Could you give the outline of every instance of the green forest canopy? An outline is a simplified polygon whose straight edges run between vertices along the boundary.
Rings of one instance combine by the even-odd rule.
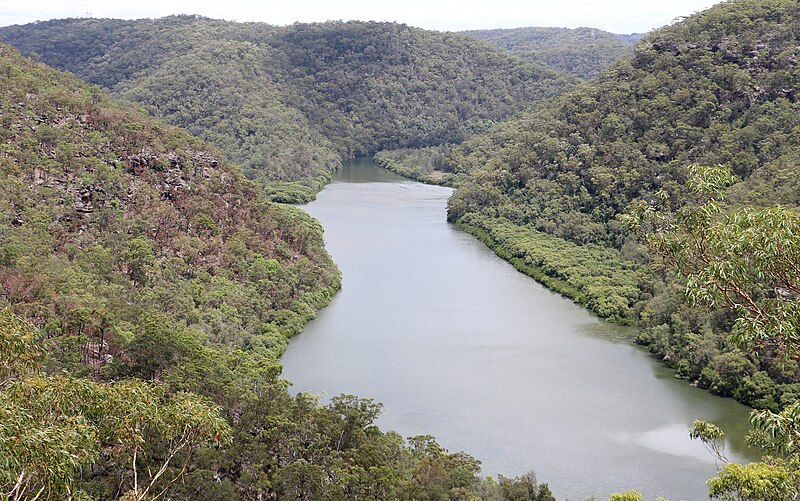
[[[268,182],[301,182],[301,186],[278,184],[273,187],[275,197],[291,201],[310,197],[326,181],[326,173],[350,157],[398,147],[420,147],[464,140],[469,135],[522,110],[530,102],[560,94],[573,80],[561,73],[532,64],[490,45],[459,34],[433,32],[393,23],[359,22],[333,22],[276,27],[261,23],[237,23],[190,16],[174,16],[154,20],[68,19],[1,28],[1,36],[26,54],[35,53],[42,61],[109,89],[116,96],[143,105],[148,111],[218,146],[231,160],[240,164],[248,177]]]

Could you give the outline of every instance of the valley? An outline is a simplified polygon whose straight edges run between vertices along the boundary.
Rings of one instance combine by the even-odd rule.
[[[800,493],[800,302],[800,223],[797,175],[800,162],[800,6],[791,0],[729,0],[642,35],[618,35],[595,29],[525,28],[442,32],[382,21],[332,21],[281,26],[179,15],[150,19],[69,18],[0,28],[0,497],[11,499],[449,499],[453,500],[676,499],[791,500]]]

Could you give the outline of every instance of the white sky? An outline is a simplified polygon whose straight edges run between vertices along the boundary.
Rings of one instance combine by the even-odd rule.
[[[302,22],[337,20],[361,20],[394,21],[428,29],[456,31],[460,30],[521,27],[525,26],[594,27],[617,33],[645,32],[670,23],[679,16],[686,16],[715,4],[720,0],[448,0],[226,0],[0,0],[0,26],[69,17],[154,18],[174,14],[197,14],[213,18],[243,21],[258,21],[281,25]]]

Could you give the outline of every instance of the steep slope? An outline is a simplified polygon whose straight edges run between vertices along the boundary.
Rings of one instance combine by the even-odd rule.
[[[647,263],[649,258],[631,238],[620,218],[633,200],[666,201],[673,209],[695,200],[686,184],[689,164],[728,164],[743,181],[730,189],[729,204],[797,205],[796,183],[800,150],[799,51],[800,7],[796,2],[781,0],[740,0],[727,2],[646,36],[637,46],[633,57],[618,63],[595,80],[545,106],[533,110],[461,145],[445,161],[447,171],[471,173],[449,202],[449,217],[491,237],[491,241],[510,255],[574,286],[568,293],[604,316],[636,318],[645,329],[640,339],[679,370],[679,374],[725,395],[734,395],[748,403],[776,407],[797,397],[798,366],[780,363],[780,354],[768,353],[760,360],[747,360],[724,341],[732,322],[729,312],[689,308],[681,296],[681,284],[613,278],[619,274],[597,273],[599,261],[611,267],[608,257],[577,259],[572,245],[579,244],[589,252],[597,244],[617,253],[615,268],[624,269]],[[562,239],[560,249],[543,258],[534,255],[535,242]],[[593,291],[601,291],[608,300],[592,305]],[[760,388],[751,378],[765,381],[763,370],[773,379]]]
[[[526,27],[523,28],[463,31],[463,34],[505,49],[531,62],[566,73],[585,80],[591,79],[620,59],[633,54],[633,47],[641,35],[619,35],[593,28],[579,28],[575,29],[542,27]]]
[[[326,170],[335,167],[343,158],[388,148],[425,146],[457,141],[521,110],[526,103],[563,92],[570,80],[555,72],[525,62],[491,46],[460,35],[432,32],[392,23],[336,22],[275,27],[259,23],[235,23],[188,16],[136,21],[72,19],[3,28],[0,34],[25,53],[37,53],[42,60],[112,90],[117,96],[143,104],[147,109],[219,146],[253,178],[269,181],[303,181],[309,188],[318,188]]]
[[[798,123],[797,25],[794,2],[734,1],[648,35],[637,47],[635,56],[614,66],[597,79],[556,101],[552,106],[532,111],[468,143],[453,156],[454,168],[467,169],[486,164],[484,175],[498,176],[490,183],[500,187],[502,196],[493,206],[512,201],[523,207],[512,219],[578,242],[605,241],[617,247],[622,243],[613,222],[632,199],[667,189],[679,201],[685,194],[686,167],[693,162],[728,164],[744,180],[758,171],[784,164],[793,156],[800,140],[794,130]],[[452,218],[471,210],[465,191],[452,203]],[[548,200],[557,200],[558,211],[544,211]],[[567,213],[577,221],[563,220]]]
[[[251,183],[204,143],[179,130],[109,102],[98,89],[79,84],[78,79],[31,65],[3,46],[2,139],[2,283],[6,301],[14,304],[17,311],[40,327],[46,319],[53,320],[51,336],[68,336],[117,330],[123,323],[134,329],[145,311],[158,311],[204,335],[212,344],[239,345],[254,337],[278,331],[280,315],[308,319],[338,285],[338,273],[323,247],[320,226],[301,211],[268,203]],[[303,321],[283,333],[298,332]]]

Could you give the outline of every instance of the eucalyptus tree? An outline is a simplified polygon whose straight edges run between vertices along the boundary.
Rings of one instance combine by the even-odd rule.
[[[79,488],[78,481],[85,469],[100,461],[105,469],[115,471],[119,480],[117,494],[135,500],[160,498],[185,472],[193,449],[201,445],[225,442],[230,434],[229,426],[220,415],[219,408],[200,397],[189,393],[169,393],[161,386],[135,379],[106,383],[64,375],[49,375],[42,371],[43,354],[38,348],[36,330],[4,308],[0,313],[0,428],[0,497],[14,500],[31,499],[86,499],[90,495]]]

